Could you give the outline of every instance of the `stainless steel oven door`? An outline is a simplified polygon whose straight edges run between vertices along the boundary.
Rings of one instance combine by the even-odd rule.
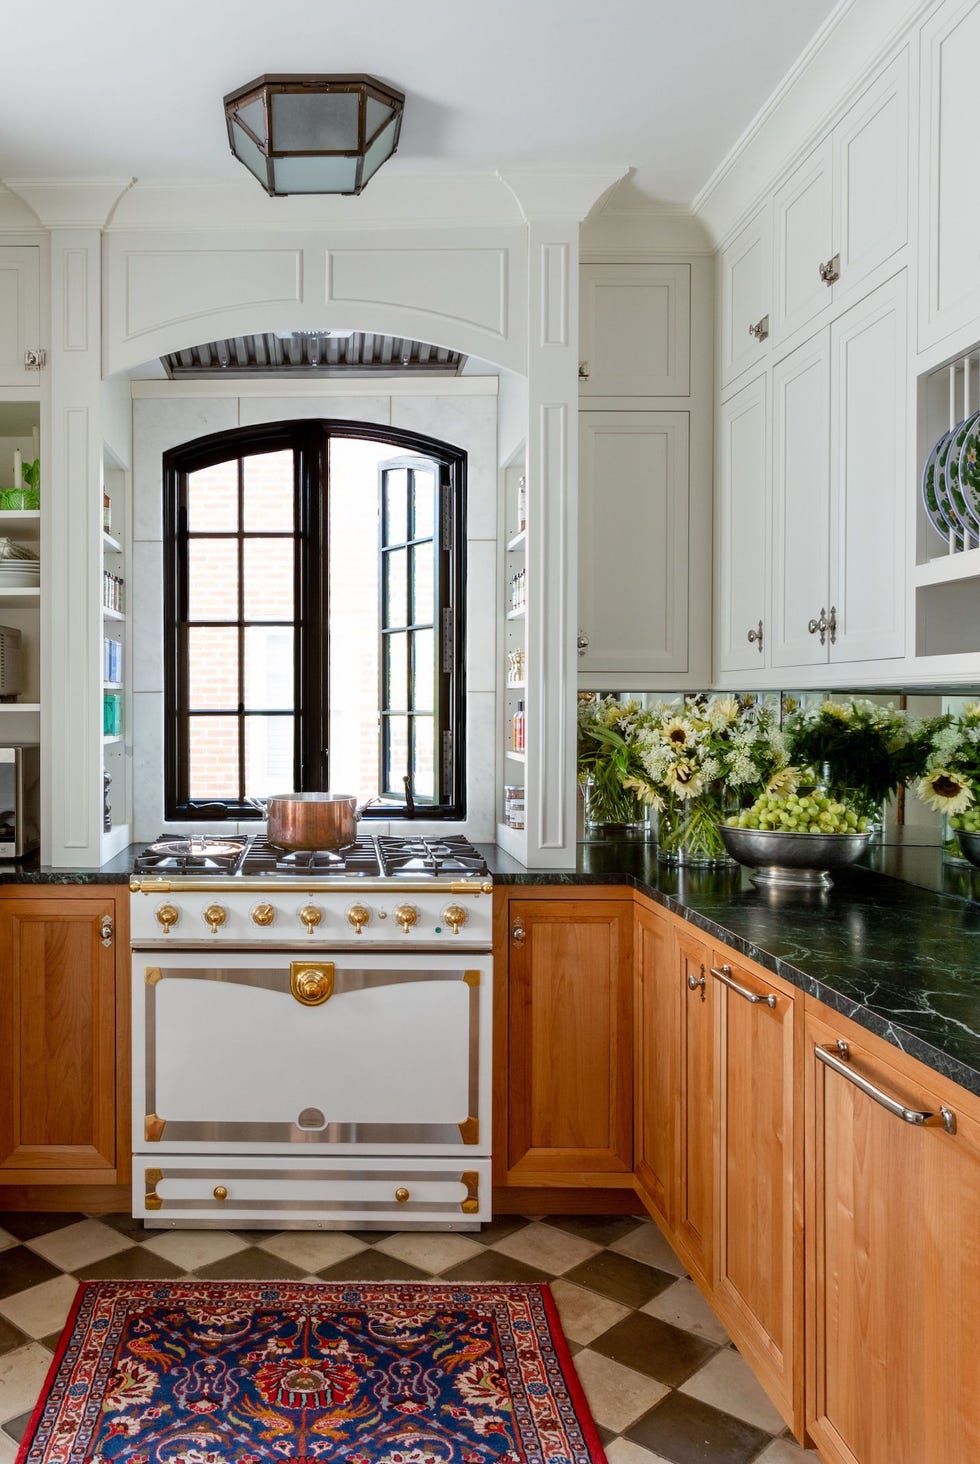
[[[487,953],[316,952],[301,960],[289,952],[222,950],[211,955],[194,951],[136,952],[133,958],[134,1152],[146,1156],[156,1152],[252,1154],[475,1155],[490,1153],[491,1011],[491,956]]]

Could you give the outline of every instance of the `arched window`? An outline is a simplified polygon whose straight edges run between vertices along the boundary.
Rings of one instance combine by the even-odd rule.
[[[463,751],[463,576],[466,454],[417,434],[357,423],[319,420],[282,422],[207,436],[173,449],[164,456],[165,654],[165,813],[169,819],[261,817],[253,799],[294,791],[328,790],[375,800],[368,813],[389,818],[419,810],[425,817],[460,818],[465,815]]]

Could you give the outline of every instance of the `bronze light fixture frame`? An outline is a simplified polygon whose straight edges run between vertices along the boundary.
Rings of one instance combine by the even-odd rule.
[[[265,74],[226,95],[223,100],[230,147],[233,155],[254,175],[271,196],[285,196],[290,193],[358,195],[381,165],[398,149],[405,95],[366,74]],[[357,98],[357,145],[350,148],[307,148],[288,150],[277,145],[273,99],[276,95],[291,95],[305,98],[334,96],[353,93]],[[346,159],[356,160],[351,187],[298,189],[277,186],[276,161],[301,158]],[[392,131],[391,144],[365,177],[365,161],[372,147],[388,128]],[[369,99],[385,109],[378,124],[368,133],[368,105]],[[252,124],[260,115],[264,123],[264,136]],[[241,155],[247,150],[252,161]],[[242,115],[249,108],[248,120]],[[245,141],[235,134],[240,131]]]

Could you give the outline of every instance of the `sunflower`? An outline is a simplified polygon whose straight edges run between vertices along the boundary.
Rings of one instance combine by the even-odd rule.
[[[695,729],[691,723],[685,719],[675,716],[665,723],[661,731],[662,738],[676,748],[681,748],[689,746],[695,737]]]
[[[682,799],[694,798],[703,791],[703,780],[699,770],[689,761],[681,760],[669,766],[665,769],[664,779],[673,794]]]
[[[765,792],[781,798],[796,790],[799,782],[799,768],[789,765],[777,770],[767,782]]]
[[[972,788],[960,776],[946,768],[935,768],[918,781],[916,792],[921,799],[929,806],[943,813],[952,814],[962,812],[974,802],[974,794]]]

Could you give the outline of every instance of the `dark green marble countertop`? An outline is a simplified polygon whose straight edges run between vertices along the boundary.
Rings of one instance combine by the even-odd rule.
[[[480,845],[498,885],[627,885],[672,910],[708,936],[726,944],[976,1094],[980,1095],[980,870],[943,862],[936,843],[907,833],[905,841],[873,847],[865,866],[839,872],[829,893],[763,891],[753,886],[746,870],[686,871],[658,866],[655,845],[639,841],[580,843],[576,870],[530,870],[495,846]],[[31,859],[0,866],[0,883],[127,885],[138,845],[134,845],[98,870],[51,869]]]

